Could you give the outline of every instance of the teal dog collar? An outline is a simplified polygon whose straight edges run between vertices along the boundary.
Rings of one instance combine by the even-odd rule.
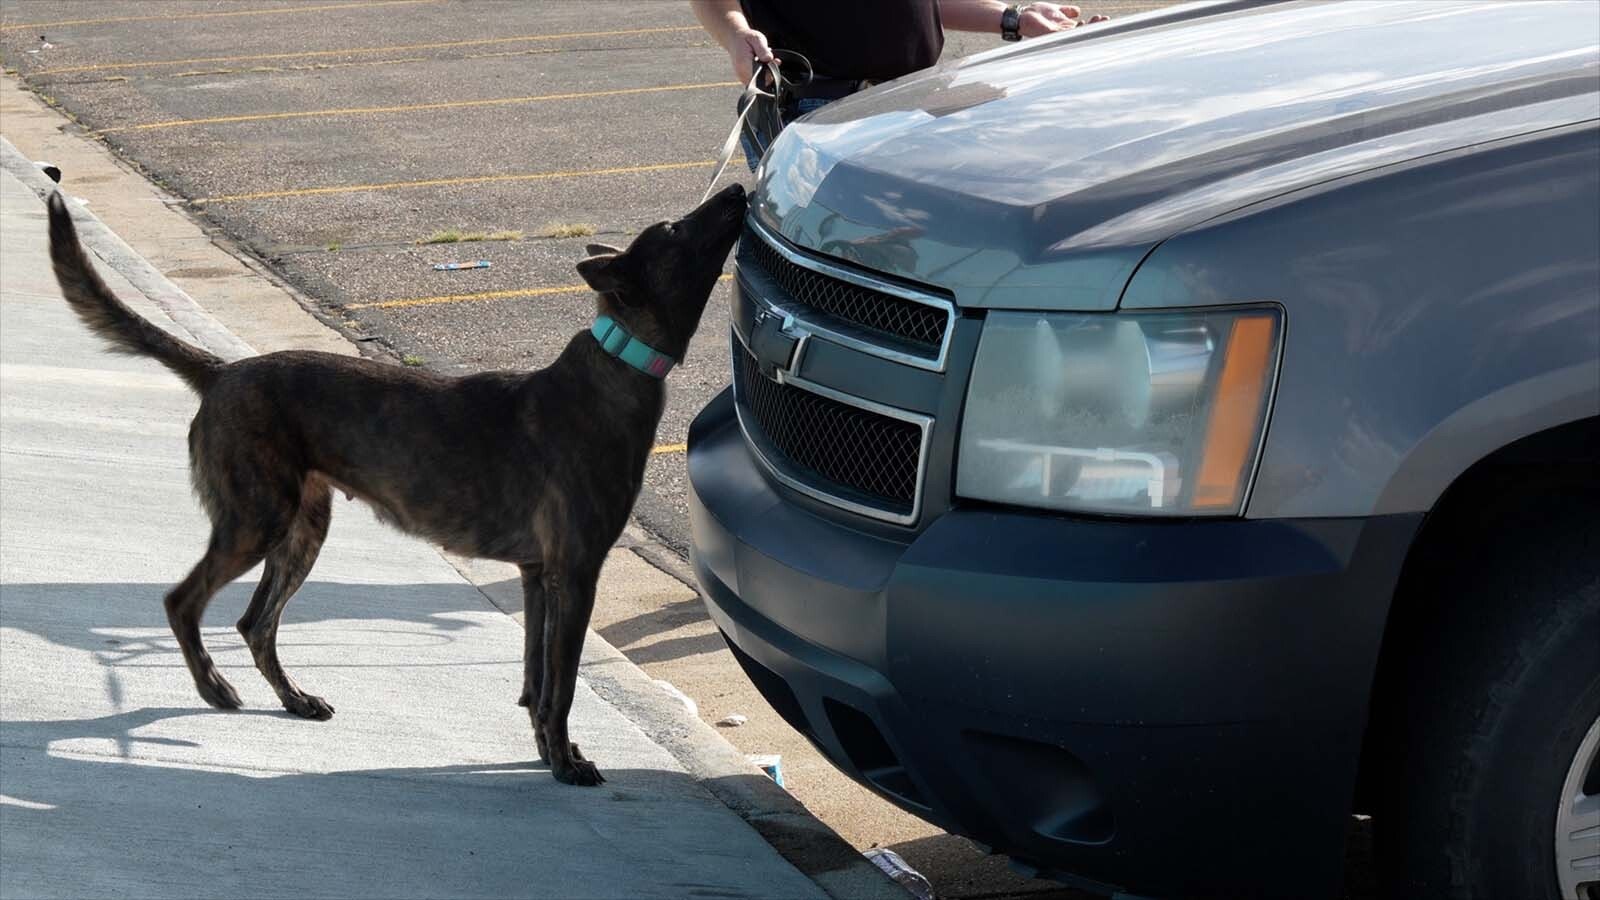
[[[623,325],[607,315],[599,315],[592,327],[591,332],[603,350],[638,370],[662,380],[676,363],[673,358],[656,350],[632,335]]]

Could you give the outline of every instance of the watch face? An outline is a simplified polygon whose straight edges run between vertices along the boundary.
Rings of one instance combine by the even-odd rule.
[[[1020,23],[1020,12],[1017,7],[1013,6],[1005,9],[1002,14],[1001,21],[1001,31],[1003,40],[1010,41],[1016,41],[1020,39],[1019,27]]]

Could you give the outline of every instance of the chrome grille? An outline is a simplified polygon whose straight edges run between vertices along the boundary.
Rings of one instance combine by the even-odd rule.
[[[741,255],[767,275],[782,292],[784,305],[799,310],[803,317],[820,325],[863,331],[868,338],[886,338],[912,352],[931,359],[939,356],[950,325],[950,314],[947,308],[919,302],[832,276],[794,262],[778,249],[769,238],[747,225],[740,247]]]
[[[761,374],[758,362],[735,337],[734,344],[737,399],[750,416],[746,430],[756,429],[769,463],[783,468],[786,475],[826,494],[859,501],[902,520],[914,515],[924,440],[924,428],[915,423],[873,412],[790,384],[770,380]]]

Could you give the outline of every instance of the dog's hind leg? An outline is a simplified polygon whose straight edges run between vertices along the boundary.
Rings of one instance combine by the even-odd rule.
[[[593,571],[567,571],[547,583],[549,593],[544,653],[547,660],[541,694],[534,721],[536,740],[542,741],[541,756],[549,761],[554,777],[563,783],[584,786],[594,786],[605,782],[594,764],[586,760],[568,738],[567,722],[574,697],[581,652],[593,607],[598,571],[596,566]]]
[[[263,550],[257,542],[240,538],[238,529],[215,527],[206,554],[183,580],[166,595],[164,603],[169,622],[200,695],[211,706],[224,709],[237,709],[240,705],[239,695],[217,669],[202,641],[200,624],[205,608],[219,589],[248,570],[263,558]]]
[[[331,492],[327,484],[314,475],[305,481],[299,509],[286,537],[268,554],[264,575],[244,616],[239,620],[237,627],[249,646],[258,669],[275,691],[287,711],[305,718],[324,720],[332,717],[335,709],[321,698],[302,691],[282,667],[276,648],[276,638],[282,614],[289,600],[303,583],[314,564],[326,537],[331,517]]]

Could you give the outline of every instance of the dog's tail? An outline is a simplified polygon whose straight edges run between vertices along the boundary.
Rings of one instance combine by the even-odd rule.
[[[94,270],[79,240],[70,214],[60,192],[55,192],[48,199],[50,250],[55,274],[63,294],[73,310],[94,333],[111,344],[115,352],[153,357],[175,373],[197,391],[203,391],[213,380],[224,363],[222,359],[175,337],[135,313],[119,300]]]

